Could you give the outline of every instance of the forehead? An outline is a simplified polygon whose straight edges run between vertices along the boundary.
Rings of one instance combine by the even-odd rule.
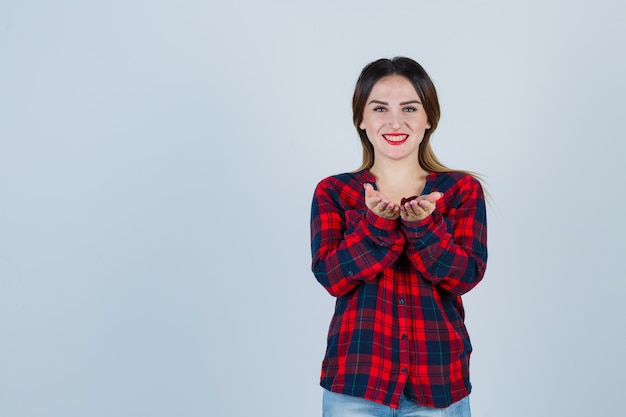
[[[369,99],[378,99],[382,97],[385,97],[389,99],[395,98],[403,100],[408,99],[419,99],[419,95],[410,81],[406,77],[399,75],[390,75],[382,78],[375,83],[370,94]]]

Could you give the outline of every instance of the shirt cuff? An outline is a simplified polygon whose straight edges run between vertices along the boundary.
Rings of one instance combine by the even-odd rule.
[[[370,226],[376,229],[380,229],[383,231],[391,231],[396,228],[398,224],[396,219],[392,220],[381,217],[377,215],[368,209],[366,213],[366,219]]]
[[[428,230],[431,222],[433,221],[432,214],[423,219],[419,221],[409,221],[402,219],[402,223],[404,227],[407,231],[411,231],[417,233],[424,232]]]
[[[370,210],[367,211],[365,216],[369,231],[375,243],[380,246],[387,247],[392,247],[395,245],[402,245],[404,238],[398,227],[398,223],[397,219],[392,220],[383,218],[375,214]]]

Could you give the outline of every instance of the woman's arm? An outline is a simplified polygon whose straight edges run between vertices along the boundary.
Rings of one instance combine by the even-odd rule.
[[[335,187],[327,181],[322,181],[315,190],[311,213],[311,231],[312,271],[317,279],[332,296],[345,295],[363,282],[374,280],[381,271],[395,262],[403,250],[405,238],[399,229],[397,220],[386,219],[378,216],[364,206],[360,209],[342,206],[344,199],[340,198],[342,192],[354,193],[356,191],[345,184]]]
[[[425,219],[419,222],[402,221],[402,229],[408,239],[407,254],[411,262],[425,279],[456,295],[461,295],[469,291],[480,282],[486,269],[487,253],[487,241],[486,210],[483,191],[479,181],[470,176],[465,176],[461,181],[460,188],[456,196],[447,196],[455,206],[449,213],[450,221],[446,221],[441,214],[436,211]]]

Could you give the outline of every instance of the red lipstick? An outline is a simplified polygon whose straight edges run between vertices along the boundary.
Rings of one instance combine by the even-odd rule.
[[[383,138],[387,141],[386,142],[393,146],[397,146],[402,144],[405,143],[408,138],[408,134],[394,132],[394,133],[383,134]]]

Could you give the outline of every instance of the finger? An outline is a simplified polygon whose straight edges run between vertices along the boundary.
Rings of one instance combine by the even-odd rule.
[[[425,199],[423,200],[418,201],[418,208],[419,206],[422,210],[429,211],[433,211],[436,206],[436,204]]]
[[[376,205],[378,210],[382,213],[388,214],[393,211],[393,203],[390,202],[385,200],[380,200]]]
[[[380,216],[389,219],[397,218],[399,209],[397,208],[395,204],[385,200],[381,200],[374,208],[374,213]]]
[[[371,184],[367,183],[364,186],[365,192],[365,196],[366,200],[369,199],[373,201],[386,201],[386,197],[380,192],[374,189],[374,188]]]
[[[414,206],[410,203],[406,203],[402,208],[403,210],[402,214],[404,214],[404,218],[409,221],[415,221],[418,215],[418,211],[416,211]]]
[[[386,206],[385,209],[389,212],[391,212],[395,211],[395,204],[394,204],[390,202],[386,202]]]
[[[424,199],[432,203],[434,203],[443,197],[443,193],[435,191],[427,195],[426,195]]]

